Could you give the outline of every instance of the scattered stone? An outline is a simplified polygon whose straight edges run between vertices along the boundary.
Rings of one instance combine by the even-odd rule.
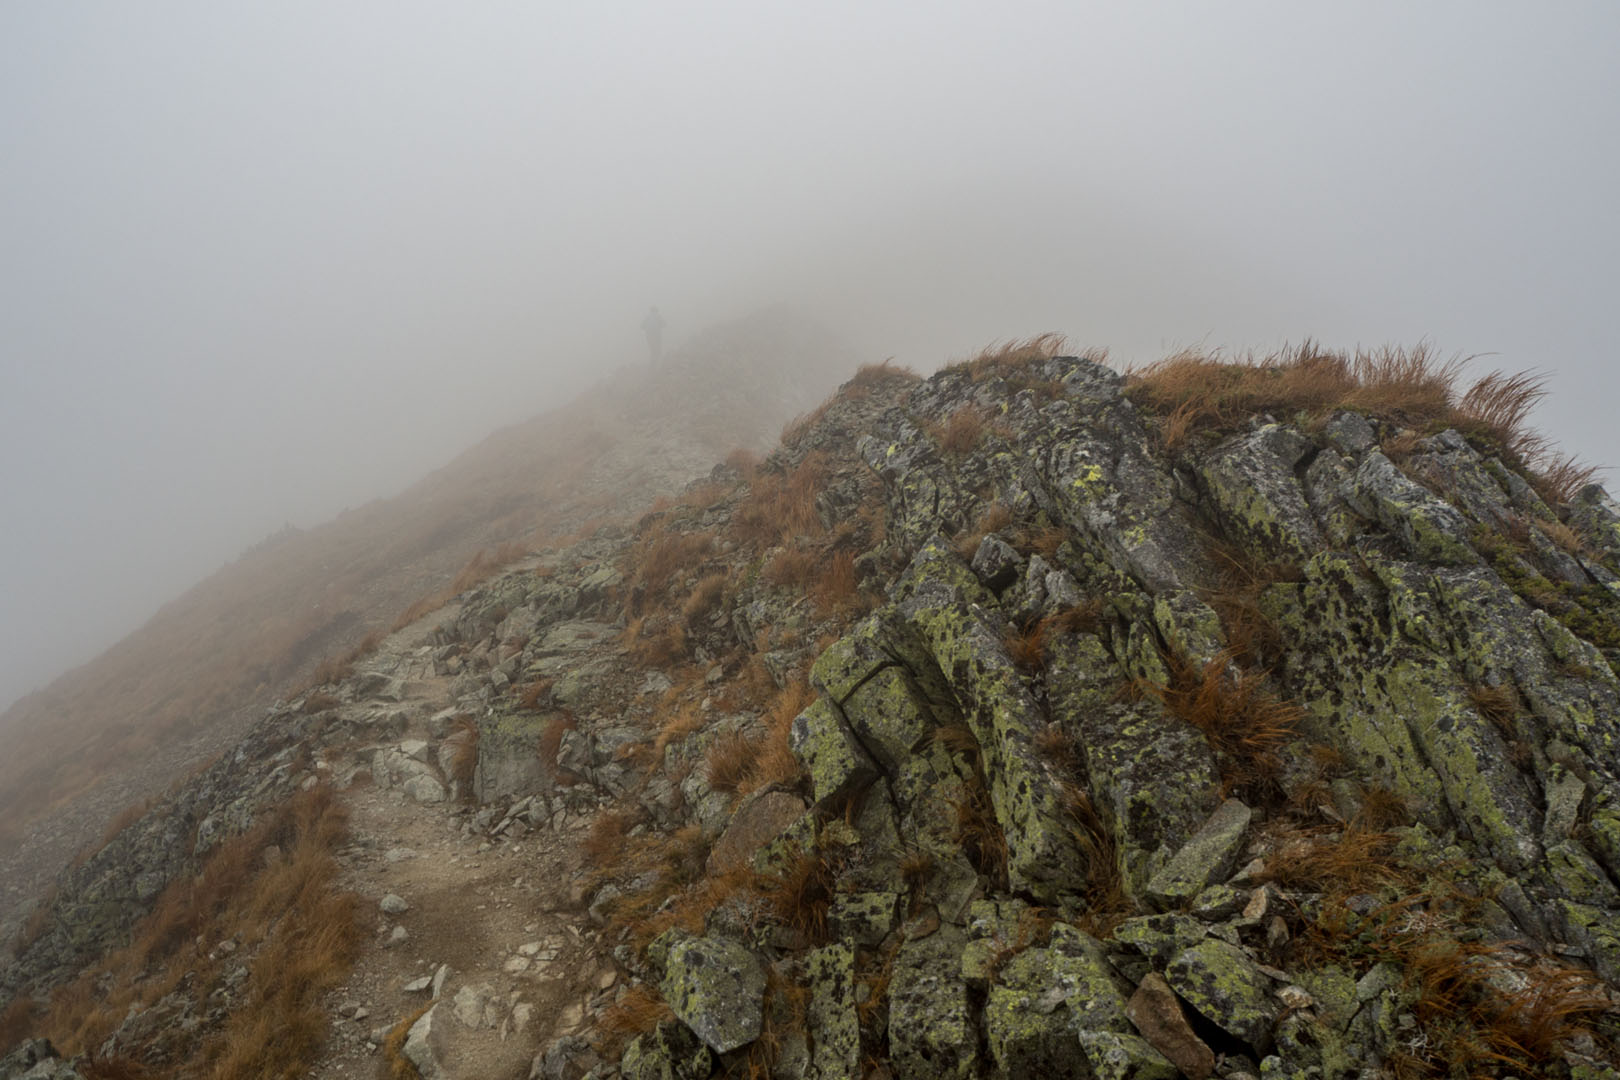
[[[400,915],[409,911],[409,904],[401,897],[396,894],[390,893],[384,896],[378,905],[385,914],[394,915]]]
[[[1194,1032],[1169,984],[1158,974],[1150,973],[1142,981],[1126,1006],[1126,1014],[1141,1035],[1190,1080],[1205,1080],[1213,1074],[1216,1060],[1213,1052]]]
[[[402,1048],[403,1055],[416,1067],[423,1080],[453,1080],[442,1064],[441,1057],[444,1047],[444,1035],[442,1027],[436,1023],[437,1004],[427,1010],[410,1028]]]
[[[454,996],[452,1009],[456,1019],[465,1027],[471,1030],[494,1029],[500,1024],[501,1014],[499,995],[489,983],[462,986]]]

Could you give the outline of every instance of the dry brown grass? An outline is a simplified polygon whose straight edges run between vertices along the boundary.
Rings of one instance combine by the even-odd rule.
[[[685,626],[671,617],[646,615],[637,617],[629,622],[621,639],[633,660],[641,667],[668,668],[684,658],[687,652],[687,638]]]
[[[595,866],[618,856],[623,850],[629,830],[645,820],[646,814],[637,806],[622,806],[608,809],[598,813],[592,822],[582,843],[582,850]]]
[[[682,613],[688,625],[692,626],[710,615],[723,604],[729,579],[725,573],[715,573],[702,577],[682,605]]]
[[[751,770],[762,740],[757,737],[750,737],[740,730],[721,734],[710,743],[704,759],[704,771],[712,789],[723,792],[738,793]]]
[[[12,1000],[0,1015],[0,1047],[11,1048],[28,1036],[35,1030],[39,1008],[33,998],[27,995],[20,995]]]
[[[389,1031],[382,1044],[382,1058],[379,1064],[379,1074],[382,1080],[421,1080],[420,1074],[413,1063],[404,1055],[403,1048],[411,1027],[434,1006],[434,1002],[428,1002],[405,1016]]]
[[[1055,636],[1084,632],[1096,632],[1106,605],[1102,597],[1086,597],[1082,604],[1046,616],[1023,627],[1010,627],[1003,640],[1010,658],[1022,670],[1033,673],[1044,669],[1047,645]]]
[[[611,1058],[621,1053],[626,1045],[638,1036],[650,1032],[662,1021],[673,1017],[673,1012],[655,988],[649,984],[638,982],[629,987],[623,996],[606,1010],[598,1021],[594,1031],[598,1041],[595,1047],[599,1052]]]
[[[1489,721],[1509,740],[1518,738],[1516,722],[1520,709],[1519,692],[1510,684],[1499,685],[1473,684],[1467,688],[1467,695],[1474,708]]]
[[[454,740],[454,751],[451,758],[449,779],[458,786],[464,800],[474,800],[473,783],[477,769],[480,731],[475,719],[470,714],[455,717],[452,731],[446,741]]]
[[[334,695],[324,691],[315,691],[306,695],[299,712],[309,715],[336,708],[341,705],[341,700]]]
[[[523,686],[518,693],[518,702],[521,707],[528,710],[537,710],[543,707],[543,703],[547,700],[554,683],[551,678],[540,678]]]
[[[806,548],[789,548],[779,551],[763,569],[760,577],[770,585],[804,591],[815,578],[821,560],[817,552]]]
[[[828,938],[827,914],[833,898],[837,875],[835,866],[827,856],[820,852],[806,852],[791,860],[778,876],[767,878],[761,883],[772,916],[782,924],[805,936],[811,944],[823,944]]]
[[[711,533],[659,532],[643,541],[634,559],[636,570],[634,580],[639,592],[637,611],[643,611],[663,598],[678,579],[702,563],[713,549],[714,537]]]
[[[859,598],[854,552],[849,551],[835,551],[828,554],[822,561],[810,590],[810,597],[817,610],[823,614],[833,614],[845,609]]]
[[[1005,530],[1013,521],[1012,510],[1000,503],[995,503],[988,508],[971,529],[965,531],[956,537],[953,544],[955,551],[965,560],[971,560],[985,537],[991,533]]]
[[[984,773],[982,749],[975,734],[966,723],[937,727],[931,734],[932,740],[966,763],[971,771],[955,804],[956,837],[969,861],[999,889],[1007,889],[1008,846],[996,816]]]
[[[1611,1008],[1608,993],[1591,973],[1525,954],[1513,944],[1475,939],[1479,899],[1450,880],[1445,866],[1410,866],[1396,854],[1396,837],[1377,830],[1353,827],[1336,831],[1317,829],[1273,832],[1279,849],[1268,861],[1272,880],[1286,888],[1321,894],[1317,916],[1304,925],[1297,958],[1310,963],[1355,958],[1358,963],[1389,962],[1401,972],[1413,999],[1414,1038],[1402,1040],[1386,1065],[1400,1078],[1506,1075],[1547,1075],[1546,1066],[1561,1060],[1565,1045]],[[1354,896],[1378,898],[1378,905],[1363,917],[1352,916],[1347,901]]]
[[[1174,714],[1205,734],[1216,753],[1228,786],[1247,790],[1252,800],[1276,793],[1274,787],[1282,770],[1281,749],[1295,737],[1302,713],[1298,706],[1275,698],[1266,688],[1263,674],[1241,671],[1234,675],[1228,672],[1233,657],[1229,651],[1219,654],[1200,669],[1174,656],[1164,657],[1172,676],[1169,686],[1139,685],[1138,689],[1159,699]]]
[[[961,456],[975,450],[983,440],[986,425],[982,413],[971,405],[958,408],[944,422],[929,425],[929,433],[943,453],[953,456]]]
[[[815,498],[825,484],[827,469],[826,457],[818,452],[807,455],[800,464],[785,473],[760,470],[751,484],[749,495],[734,511],[729,528],[732,535],[741,542],[764,549],[803,537],[819,536],[823,530],[815,509]]]
[[[921,381],[921,376],[905,365],[894,364],[892,357],[879,363],[862,365],[844,387],[845,391],[874,388],[895,383],[912,384]]]
[[[993,342],[972,359],[953,366],[948,370],[965,369],[976,383],[992,377],[1015,378],[1025,375],[1031,363],[1046,360],[1063,353],[1068,348],[1066,336],[1053,332],[1048,332],[1024,339],[1011,339],[1005,342]]]
[[[337,868],[333,853],[346,833],[345,814],[329,788],[319,787],[294,797],[245,834],[218,846],[197,877],[174,882],[160,897],[152,913],[136,927],[131,943],[56,991],[38,1027],[69,1055],[100,1046],[133,1005],[148,1006],[173,988],[188,971],[195,971],[201,987],[222,976],[222,965],[206,952],[227,937],[238,943],[237,960],[252,956],[248,979],[239,989],[241,1006],[229,1014],[220,1030],[192,1052],[193,1065],[207,1078],[300,1077],[317,1056],[328,1023],[320,998],[346,975],[359,949],[357,897],[335,891]]]
[[[1457,388],[1466,362],[1461,358],[1440,359],[1427,345],[1353,353],[1324,349],[1309,341],[1265,358],[1226,359],[1188,350],[1148,366],[1127,370],[1131,398],[1162,417],[1160,436],[1168,449],[1179,449],[1197,432],[1234,430],[1256,415],[1271,413],[1284,421],[1302,415],[1311,422],[1338,408],[1353,409],[1418,430],[1452,427],[1485,441],[1528,470],[1537,489],[1555,505],[1565,503],[1599,471],[1557,452],[1548,440],[1528,426],[1529,415],[1545,392],[1545,375],[1489,373],[1459,395]]]
[[[1263,668],[1275,663],[1283,651],[1284,641],[1276,626],[1263,609],[1260,601],[1271,584],[1302,581],[1303,574],[1299,566],[1283,561],[1267,561],[1257,552],[1237,545],[1206,537],[1204,546],[1217,575],[1213,587],[1200,590],[1200,595],[1215,612],[1220,620],[1227,647],[1236,661],[1245,668]]]
[[[690,735],[702,729],[709,717],[702,710],[698,701],[693,700],[678,704],[672,703],[660,707],[658,715],[659,729],[653,744],[653,755],[656,760],[662,760],[667,747],[673,743],[681,742]]]

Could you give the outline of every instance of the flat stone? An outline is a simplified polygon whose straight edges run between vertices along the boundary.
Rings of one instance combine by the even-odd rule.
[[[389,893],[382,898],[379,904],[380,910],[389,915],[400,915],[409,911],[409,904],[401,897],[393,893]]]
[[[1142,981],[1126,1006],[1126,1014],[1141,1035],[1190,1080],[1205,1080],[1214,1073],[1215,1054],[1194,1032],[1169,984],[1158,973],[1150,973]]]
[[[1230,874],[1240,853],[1244,836],[1252,816],[1250,809],[1238,799],[1226,799],[1165,865],[1149,881],[1145,891],[1149,899],[1164,908],[1181,906],[1191,901],[1209,885]]]

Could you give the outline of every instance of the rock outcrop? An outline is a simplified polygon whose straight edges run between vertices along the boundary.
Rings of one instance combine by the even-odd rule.
[[[194,783],[197,842],[234,821],[230,808],[311,782],[308,748],[358,743],[354,767],[433,813],[459,798],[466,829],[502,845],[585,821],[596,870],[577,892],[603,950],[626,976],[580,1004],[580,1023],[535,1056],[534,1076],[1016,1077],[1139,1078],[1533,1075],[1612,1078],[1620,966],[1620,509],[1597,487],[1549,504],[1509,452],[1454,429],[1416,430],[1379,411],[1255,417],[1167,446],[1163,419],[1138,406],[1124,377],[1089,359],[1035,355],[963,364],[923,381],[868,368],[761,464],[736,459],[629,529],[606,527],[467,594],[413,661],[452,681],[457,705],[431,718],[432,739],[404,740],[382,704],[307,716],[295,701],[272,715],[257,743]],[[38,981],[69,966],[83,918],[47,932],[24,957]],[[93,908],[94,858],[64,892],[63,913]],[[444,1013],[485,1015],[467,987]]]

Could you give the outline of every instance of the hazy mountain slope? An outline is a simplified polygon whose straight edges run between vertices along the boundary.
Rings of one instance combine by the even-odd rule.
[[[361,672],[276,706],[239,745],[66,875],[1,974],[7,1033],[33,1032],[179,1075],[250,1077],[295,1029],[305,1041],[275,1072],[337,1078],[380,1058],[389,1076],[986,1077],[1613,1077],[1620,1024],[1620,506],[1568,469],[1527,467],[1526,380],[1496,380],[1467,396],[1422,352],[1352,358],[1303,349],[1257,367],[1183,357],[1133,379],[1042,340],[920,379],[866,367],[759,465],[740,457],[634,524],[592,529],[463,594],[454,607],[392,639]],[[434,865],[397,872],[410,836],[432,842]],[[343,839],[345,807],[367,832]],[[252,905],[278,887],[294,904]]]
[[[674,490],[737,446],[762,447],[785,422],[818,401],[855,362],[848,349],[820,328],[782,311],[772,311],[703,333],[653,369],[620,370],[568,405],[501,431],[399,495],[346,512],[325,525],[272,539],[167,604],[150,622],[99,657],[11,707],[0,720],[0,839],[9,855],[11,897],[26,894],[38,871],[52,869],[124,806],[164,788],[177,769],[227,744],[266,703],[306,678],[318,659],[355,643],[371,628],[385,627],[411,602],[442,585],[478,550],[506,540],[567,533],[595,515],[632,512],[658,494]]]

